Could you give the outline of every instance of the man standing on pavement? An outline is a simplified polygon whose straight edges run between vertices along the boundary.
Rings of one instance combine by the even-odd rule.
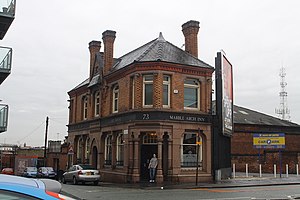
[[[154,182],[155,177],[156,169],[158,162],[156,156],[156,154],[153,154],[153,156],[150,161],[149,163],[148,170],[149,168],[150,180],[149,182]]]

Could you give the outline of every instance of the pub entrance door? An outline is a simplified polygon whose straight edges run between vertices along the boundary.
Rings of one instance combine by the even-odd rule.
[[[149,171],[148,166],[150,161],[153,156],[153,154],[156,154],[158,156],[157,134],[152,132],[151,133],[147,132],[148,133],[142,133],[143,137],[142,138],[140,163],[140,177],[141,181],[148,181],[149,179]]]

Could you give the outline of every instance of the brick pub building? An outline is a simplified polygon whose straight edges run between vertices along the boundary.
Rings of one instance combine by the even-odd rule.
[[[69,92],[69,114],[68,135],[69,147],[68,164],[89,163],[101,170],[102,181],[119,182],[129,182],[134,183],[148,180],[148,163],[154,153],[158,156],[156,181],[187,182],[195,181],[197,162],[197,147],[199,147],[198,161],[199,181],[212,181],[211,156],[211,142],[212,138],[211,121],[211,103],[213,67],[198,59],[198,42],[199,21],[189,21],[181,26],[185,39],[185,51],[166,41],[160,32],[159,37],[130,52],[119,58],[114,58],[114,41],[116,37],[116,31],[106,30],[102,35],[104,50],[100,51],[102,46],[100,41],[93,41],[89,42],[90,58],[90,74],[88,78]]]

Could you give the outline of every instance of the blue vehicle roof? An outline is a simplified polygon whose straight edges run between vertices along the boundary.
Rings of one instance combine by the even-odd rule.
[[[56,181],[52,180],[34,179],[29,179],[27,178],[10,175],[8,175],[0,174],[0,190],[10,191],[31,196],[36,197],[47,200],[57,199],[51,196],[50,196],[46,193],[46,189],[47,190],[55,192],[59,192],[57,190],[59,189]]]

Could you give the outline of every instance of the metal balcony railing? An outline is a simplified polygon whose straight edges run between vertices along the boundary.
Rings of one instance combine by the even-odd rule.
[[[7,47],[0,47],[0,85],[3,82],[10,73],[11,72],[12,54],[12,49]]]
[[[0,0],[0,15],[11,16],[9,17],[14,17],[15,15],[16,0]]]
[[[8,105],[0,104],[0,132],[4,132],[7,131],[8,121]]]

